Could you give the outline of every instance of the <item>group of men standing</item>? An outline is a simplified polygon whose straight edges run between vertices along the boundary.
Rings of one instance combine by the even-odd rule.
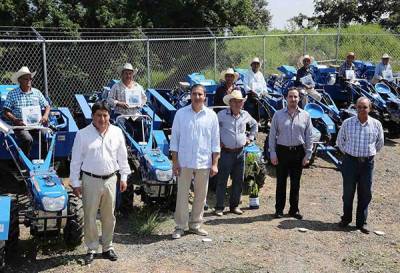
[[[240,215],[244,212],[239,208],[244,172],[244,147],[255,139],[258,129],[257,121],[243,108],[246,99],[266,90],[266,84],[260,69],[261,63],[258,58],[254,58],[244,81],[244,93],[234,85],[239,75],[231,68],[224,72],[225,81],[217,90],[215,104],[229,106],[217,113],[205,106],[206,91],[203,85],[194,85],[191,89],[191,104],[177,111],[173,122],[170,149],[172,154],[173,172],[177,178],[177,197],[175,215],[176,228],[172,235],[174,239],[182,238],[187,228],[192,233],[204,236],[209,233],[201,227],[206,200],[209,178],[218,174],[216,192],[217,200],[215,210],[216,216],[222,216],[225,208],[224,201],[228,177],[232,179],[232,190],[229,202],[230,212]],[[116,189],[118,175],[121,193],[126,190],[128,176],[131,172],[127,159],[127,151],[122,130],[110,123],[111,105],[120,115],[132,112],[126,100],[126,92],[133,92],[139,108],[147,101],[143,88],[133,80],[137,70],[129,64],[125,64],[120,71],[121,82],[114,85],[107,100],[95,103],[92,108],[92,123],[78,132],[73,145],[70,180],[75,194],[83,199],[85,223],[84,230],[86,244],[88,248],[86,262],[91,264],[99,246],[96,218],[99,209],[102,223],[102,239],[103,257],[115,261],[117,257],[112,245],[115,218],[114,214]],[[346,227],[352,220],[352,205],[356,188],[358,192],[358,201],[356,219],[356,225],[364,234],[369,232],[366,226],[367,211],[371,196],[372,175],[375,155],[383,146],[383,132],[381,123],[368,115],[372,103],[366,98],[362,97],[357,100],[357,116],[345,120],[338,134],[337,145],[345,155],[342,168],[343,182],[343,215],[339,226]],[[313,145],[311,138],[312,124],[310,115],[298,106],[300,99],[300,88],[295,87],[288,90],[287,98],[287,107],[276,112],[272,119],[269,137],[269,151],[272,165],[276,166],[277,176],[275,218],[284,217],[287,177],[290,177],[289,216],[299,219],[303,218],[299,209],[299,192],[302,169],[309,164]],[[46,109],[41,122],[46,124],[50,108],[40,91],[33,88],[31,84],[34,74],[24,67],[13,76],[20,86],[8,94],[4,109],[4,117],[16,125],[23,125],[20,117],[21,107],[30,104],[34,96],[39,102],[41,107]],[[194,200],[190,217],[188,199],[190,188],[193,182]],[[31,143],[23,133],[19,134],[23,143]],[[304,58],[306,67],[302,73],[307,74],[307,64],[310,58]],[[246,126],[250,127],[250,132],[246,133]]]

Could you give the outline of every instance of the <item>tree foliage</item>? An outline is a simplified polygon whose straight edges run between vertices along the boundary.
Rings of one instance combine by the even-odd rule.
[[[87,0],[80,1],[74,0],[2,0],[0,4],[0,25],[36,26],[45,27],[64,27],[68,28],[89,27],[202,27],[227,27],[241,25],[245,25],[251,28],[269,27],[271,16],[266,8],[268,3],[264,0],[158,0],[150,1],[140,0],[136,1],[124,0],[101,0],[97,1]]]

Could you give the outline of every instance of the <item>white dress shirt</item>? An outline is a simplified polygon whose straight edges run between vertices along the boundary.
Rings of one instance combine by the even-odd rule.
[[[130,89],[122,83],[122,81],[113,85],[107,98],[107,102],[114,108],[115,113],[122,114],[134,114],[141,108],[146,104],[147,98],[144,90],[142,86],[135,81]],[[125,102],[129,104],[126,100],[127,92],[131,92],[131,96],[136,96],[140,101],[139,106],[126,109],[120,106],[116,106],[118,102]]]
[[[212,163],[212,153],[220,153],[220,140],[218,119],[216,113],[207,107],[203,106],[202,110],[197,113],[192,109],[192,104],[178,110],[173,121],[171,141],[170,144],[170,151],[177,152],[180,167],[198,169],[206,169],[211,167]]]
[[[87,172],[97,175],[108,175],[119,170],[121,177],[121,181],[127,181],[127,177],[131,172],[127,158],[127,150],[125,144],[125,139],[121,129],[115,126],[110,124],[104,135],[101,135],[95,127],[91,124],[77,132],[72,149],[72,157],[70,167],[70,180],[73,187],[80,187],[81,183],[79,180],[81,170]]]
[[[243,82],[244,84],[244,89],[247,94],[250,90],[251,90],[257,93],[267,92],[267,85],[264,77],[262,73],[259,71],[255,74],[250,68],[246,74],[245,74]]]

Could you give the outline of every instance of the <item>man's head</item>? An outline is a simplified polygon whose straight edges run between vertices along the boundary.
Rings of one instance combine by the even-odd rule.
[[[231,92],[231,93],[224,96],[223,100],[225,104],[230,106],[231,112],[236,115],[240,113],[240,111],[243,107],[245,100],[245,98],[243,98],[242,93],[240,90],[236,90],[236,89]]]
[[[348,52],[346,58],[346,60],[348,63],[352,63],[355,59],[355,53],[353,52]]]
[[[390,56],[389,55],[385,53],[385,55],[384,53],[382,57],[381,60],[382,58],[382,62],[385,66],[386,65],[388,64],[390,60]]]
[[[124,84],[129,84],[133,81],[134,77],[136,74],[138,70],[134,68],[133,68],[132,64],[128,63],[125,63],[120,69],[121,79]]]
[[[191,89],[191,101],[192,105],[195,109],[199,109],[203,106],[206,99],[206,91],[204,86],[200,84],[195,84],[197,85],[193,85]]]
[[[311,63],[311,57],[308,55],[304,55],[302,62],[304,67],[308,67]]]
[[[363,117],[366,118],[371,110],[371,101],[366,97],[362,97],[358,98],[356,103],[357,111],[359,117]]]
[[[297,88],[293,87],[288,90],[287,98],[288,106],[289,109],[293,109],[297,108],[298,104],[300,100],[300,92]]]
[[[228,68],[227,70],[223,71],[223,77],[227,85],[231,85],[234,84],[239,77],[238,73],[233,70],[232,68]]]
[[[32,80],[33,78],[36,74],[36,72],[30,72],[29,68],[25,66],[23,66],[20,70],[14,73],[11,78],[12,82],[20,85],[21,89],[24,91],[29,91],[32,86]]]
[[[93,104],[92,108],[92,117],[94,126],[101,132],[105,131],[107,128],[109,124],[111,110],[107,102],[105,101],[101,101]]]
[[[252,70],[254,73],[258,72],[261,66],[260,59],[257,57],[253,58],[253,59],[251,63],[251,66]]]

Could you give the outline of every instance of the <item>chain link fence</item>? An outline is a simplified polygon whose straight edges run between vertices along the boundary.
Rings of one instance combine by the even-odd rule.
[[[62,40],[43,38],[24,40],[0,39],[0,84],[10,84],[10,75],[22,66],[27,66],[33,71],[37,71],[33,84],[37,88],[48,94],[54,105],[73,107],[75,102],[73,95],[79,93],[90,94],[101,89],[111,79],[119,78],[118,67],[125,62],[130,62],[140,70],[135,79],[145,87],[168,88],[175,88],[179,81],[184,81],[187,74],[195,72],[204,73],[207,78],[219,80],[221,71],[227,67],[248,68],[252,58],[256,56],[263,60],[262,68],[265,74],[278,73],[276,67],[285,64],[297,66],[302,55],[311,54],[317,61],[329,64],[338,64],[343,60],[348,51],[354,51],[358,59],[379,62],[382,54],[387,53],[392,56],[392,65],[395,71],[400,70],[400,37],[392,34],[387,35],[335,33],[333,34],[286,34],[243,36],[223,36],[164,38],[166,37],[122,39],[110,38],[91,40],[78,39]]]

